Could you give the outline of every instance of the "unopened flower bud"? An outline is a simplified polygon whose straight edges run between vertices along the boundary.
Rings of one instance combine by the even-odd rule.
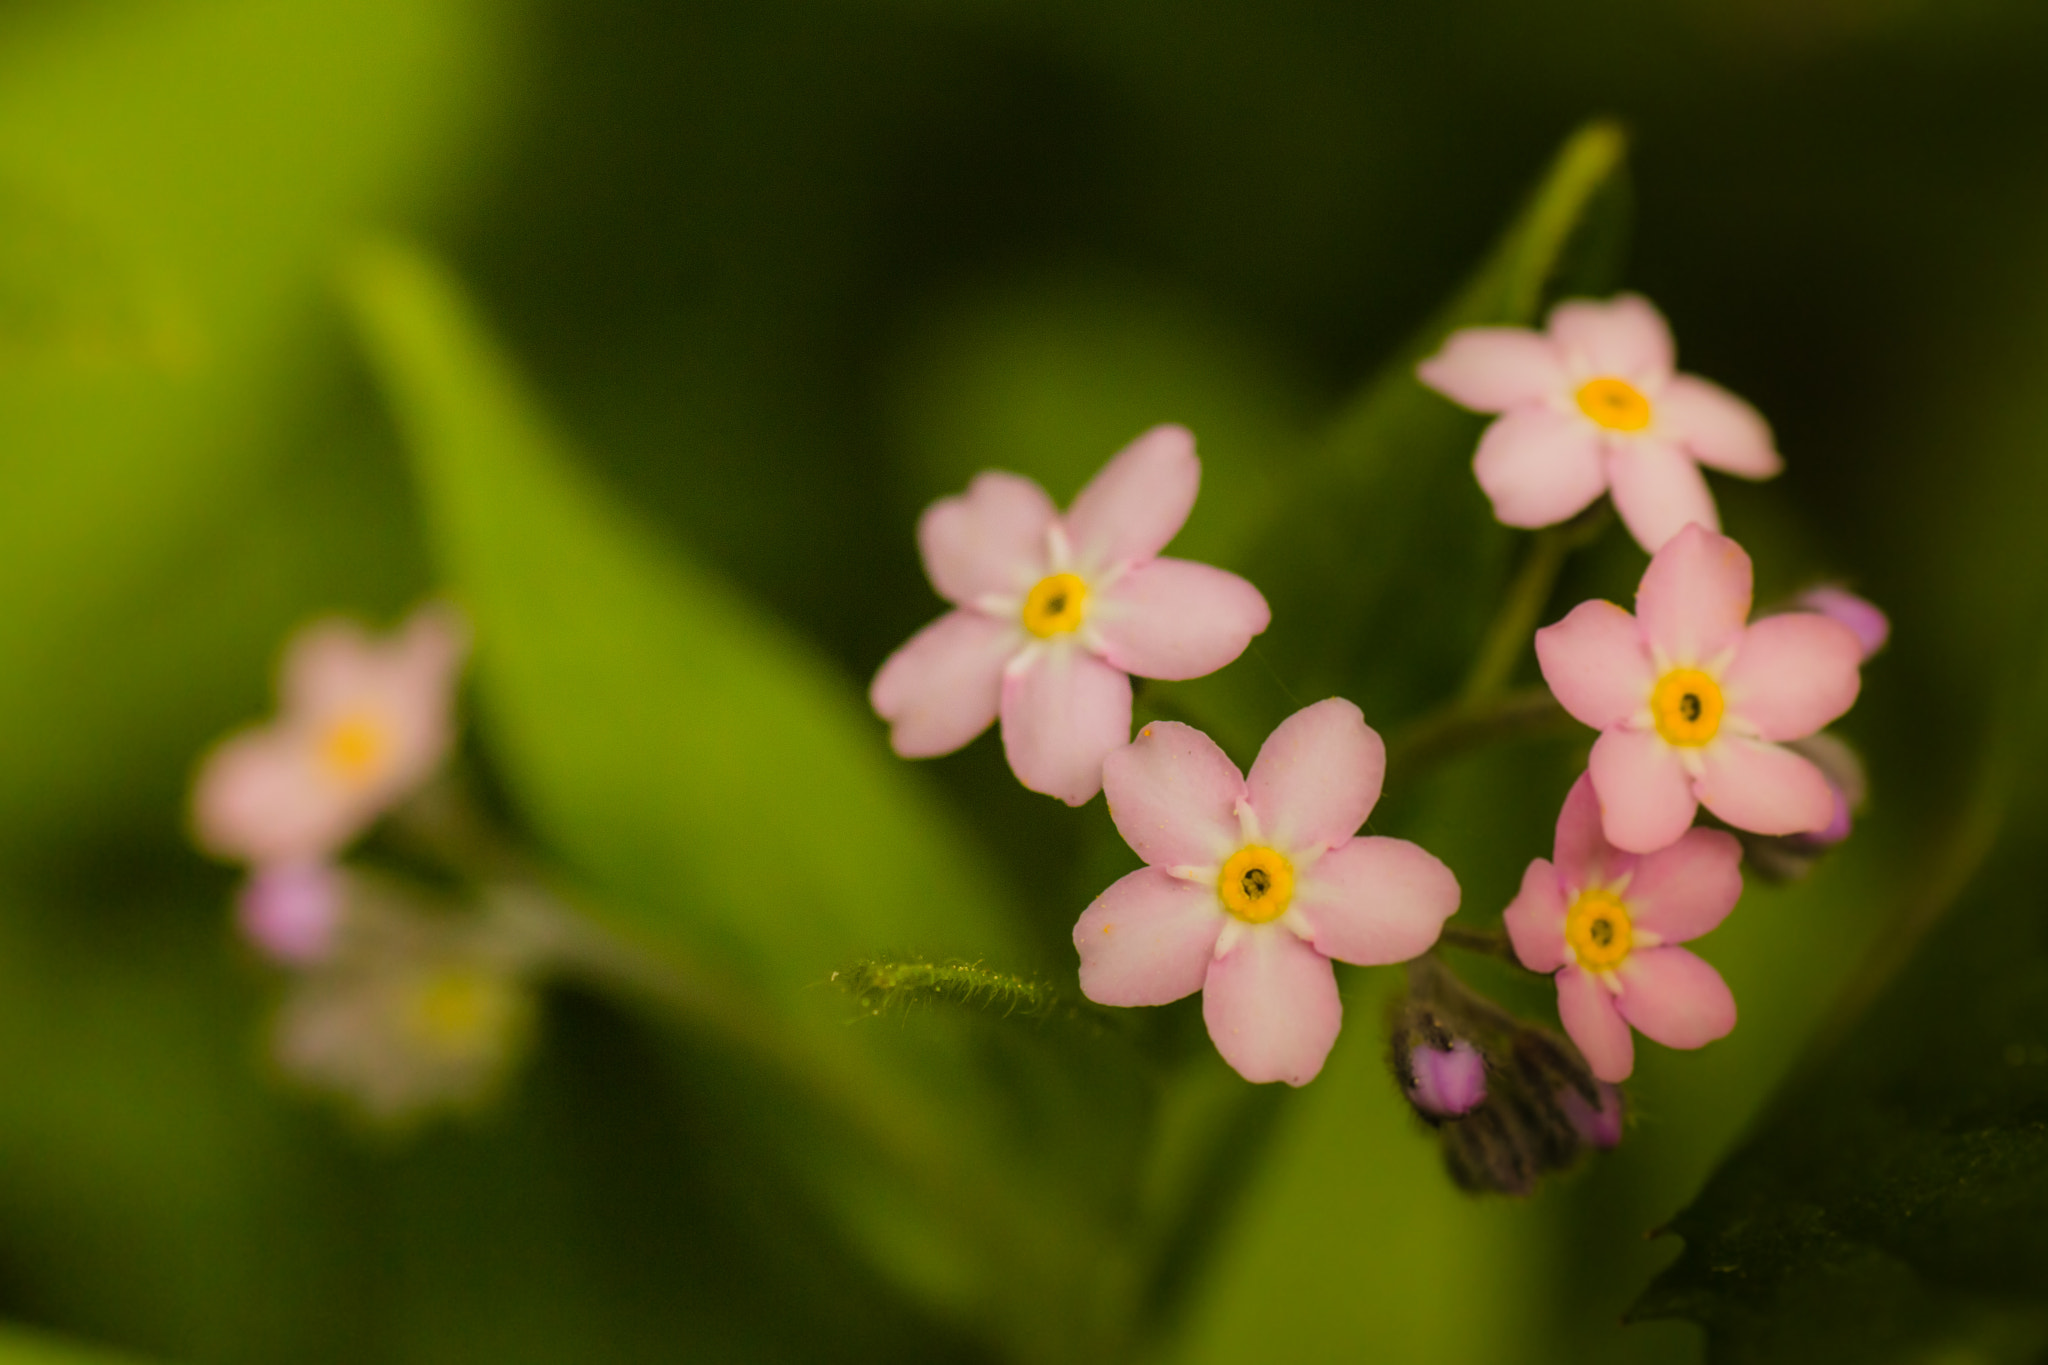
[[[346,896],[345,874],[329,863],[315,862],[282,864],[257,869],[242,886],[236,902],[236,923],[243,937],[266,958],[281,965],[299,967],[316,963],[330,954]]]
[[[1601,1081],[1598,1085],[1598,1104],[1590,1103],[1577,1088],[1567,1088],[1559,1093],[1559,1103],[1582,1140],[1588,1144],[1602,1150],[1611,1150],[1619,1144],[1623,1132],[1624,1104],[1622,1091],[1610,1084]]]
[[[1461,1038],[1452,1041],[1447,1048],[1428,1044],[1415,1048],[1410,1052],[1409,1065],[1412,1079],[1407,1088],[1408,1099],[1425,1114],[1440,1118],[1460,1117],[1479,1107],[1487,1098],[1486,1067],[1484,1058],[1470,1042]]]
[[[1889,637],[1890,625],[1887,615],[1871,602],[1842,588],[1824,585],[1807,590],[1796,599],[1798,608],[1827,616],[1850,628],[1856,635],[1862,647],[1863,657],[1867,659],[1882,649]]]

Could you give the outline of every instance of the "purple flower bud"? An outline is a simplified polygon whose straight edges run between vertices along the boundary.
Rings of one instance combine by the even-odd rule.
[[[343,873],[327,863],[290,863],[257,869],[243,886],[237,900],[237,924],[244,938],[267,958],[284,966],[305,966],[326,958],[332,946],[346,891]]]
[[[1883,648],[1888,639],[1890,628],[1888,617],[1882,610],[1866,599],[1838,587],[1820,586],[1802,593],[1796,601],[1799,608],[1826,616],[1848,626],[1856,635],[1862,646],[1863,657],[1867,659]]]
[[[1617,1087],[1605,1082],[1598,1082],[1599,1105],[1597,1109],[1575,1089],[1568,1087],[1560,1092],[1559,1102],[1581,1139],[1590,1145],[1603,1150],[1610,1150],[1618,1145],[1622,1137],[1624,1110],[1623,1098]]]
[[[1439,1118],[1455,1118],[1469,1113],[1484,1102],[1487,1096],[1485,1060],[1470,1042],[1457,1038],[1447,1049],[1426,1045],[1416,1047],[1408,1057],[1414,1080],[1406,1092],[1412,1103],[1425,1114]]]

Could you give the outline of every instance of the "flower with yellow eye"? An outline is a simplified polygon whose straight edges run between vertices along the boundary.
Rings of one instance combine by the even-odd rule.
[[[1304,1084],[1318,1073],[1339,1031],[1342,1012],[1331,959],[1369,966],[1405,961],[1428,951],[1459,902],[1458,882],[1441,861],[1407,840],[1355,836],[1381,794],[1385,747],[1354,704],[1334,697],[1296,712],[1267,738],[1247,778],[1205,734],[1179,723],[1154,722],[1104,763],[1103,785],[1117,830],[1148,865],[1113,884],[1083,913],[1074,930],[1083,993],[1098,1003],[1120,1006],[1159,1005],[1201,991],[1207,1029],[1224,1059],[1250,1081]]]
[[[1484,433],[1474,461],[1475,473],[1499,520],[1511,526],[1538,527],[1565,521],[1610,491],[1618,514],[1640,544],[1653,553],[1688,522],[1719,529],[1715,505],[1698,465],[1753,479],[1769,478],[1782,468],[1768,424],[1748,403],[1704,379],[1677,372],[1670,328],[1655,307],[1639,295],[1624,294],[1606,302],[1570,300],[1552,309],[1545,332],[1509,326],[1460,329],[1417,369],[1422,381],[1468,409],[1502,414]]]
[[[1131,675],[1174,680],[1200,677],[1230,663],[1271,620],[1266,601],[1246,580],[1208,565],[1159,556],[1192,510],[1200,479],[1193,438],[1183,427],[1161,426],[1144,433],[1098,473],[1062,516],[1036,482],[994,470],[975,477],[964,494],[932,504],[920,520],[917,538],[932,585],[957,608],[920,632],[886,660],[870,687],[871,704],[890,725],[892,746],[903,757],[934,757],[963,747],[999,718],[1009,765],[1024,786],[1080,806],[1100,790],[1103,759],[1129,739],[1132,709]]]
[[[200,845],[219,857],[266,867],[318,865],[355,838],[384,811],[431,776],[451,747],[453,692],[468,642],[464,623],[451,607],[433,603],[416,611],[390,639],[375,639],[353,623],[327,620],[303,630],[287,647],[279,685],[280,711],[275,721],[231,735],[203,759],[193,792],[193,822]]]
[[[1665,848],[1642,856],[1617,849],[1603,836],[1600,806],[1589,774],[1581,776],[1566,799],[1557,824],[1553,861],[1534,859],[1504,920],[1519,960],[1527,969],[1556,975],[1561,1021],[1599,1080],[1612,1083],[1627,1079],[1634,1065],[1632,1028],[1669,1047],[1692,1049],[1725,1036],[1736,1024],[1736,1003],[1720,974],[1693,953],[1677,946],[1719,926],[1741,895],[1740,846],[1727,832],[1694,828]]]
[[[1673,843],[1688,828],[1700,804],[1730,826],[1768,836],[1823,831],[1836,816],[1835,790],[1815,763],[1784,745],[1813,734],[1848,710],[1859,694],[1862,645],[1852,628],[1816,612],[1790,612],[1751,622],[1752,561],[1735,541],[1696,525],[1685,528],[1655,555],[1640,583],[1634,616],[1609,601],[1584,602],[1558,623],[1535,632],[1535,648],[1544,678],[1567,713],[1601,731],[1588,766],[1608,840],[1620,848],[1645,854]]]

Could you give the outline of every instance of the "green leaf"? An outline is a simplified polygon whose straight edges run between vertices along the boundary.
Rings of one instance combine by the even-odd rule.
[[[652,928],[698,947],[710,943],[754,978],[791,993],[823,981],[831,970],[867,953],[899,946],[1001,960],[1017,951],[995,890],[980,878],[948,819],[886,746],[856,687],[605,496],[573,462],[453,283],[424,257],[398,246],[364,252],[349,277],[357,319],[411,445],[441,565],[477,628],[479,681],[492,741],[531,820],[564,854]]]

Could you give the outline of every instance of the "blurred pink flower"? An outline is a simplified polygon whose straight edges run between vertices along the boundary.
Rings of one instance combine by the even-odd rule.
[[[1247,779],[1207,735],[1178,723],[1156,722],[1105,762],[1103,779],[1110,812],[1124,838],[1148,866],[1117,881],[1084,912],[1074,930],[1083,992],[1097,1003],[1126,1006],[1166,1004],[1200,990],[1209,1033],[1225,1060],[1249,1080],[1304,1084],[1318,1073],[1339,1031],[1342,1011],[1330,959],[1368,965],[1402,962],[1427,951],[1460,901],[1457,880],[1439,860],[1407,840],[1354,836],[1379,798],[1385,763],[1385,745],[1348,700],[1328,699],[1294,714],[1268,737]]]
[[[267,958],[284,966],[302,966],[322,960],[332,949],[347,894],[346,874],[329,862],[277,863],[256,869],[242,887],[236,905],[237,924],[244,938]]]
[[[871,705],[891,726],[892,745],[902,757],[930,757],[959,750],[1000,717],[1004,748],[1012,770],[1025,786],[1079,806],[1100,790],[1103,759],[1128,741],[1133,704],[1129,675],[1182,680],[1211,673],[1235,659],[1271,619],[1266,601],[1245,579],[1208,565],[1158,556],[1186,520],[1196,498],[1200,472],[1191,434],[1175,425],[1148,430],[1107,464],[1061,516],[1038,484],[1015,474],[985,471],[961,495],[935,502],[920,519],[918,538],[926,572],[937,591],[957,608],[914,636],[885,662],[870,687]]]
[[[280,712],[274,721],[233,734],[205,757],[194,785],[193,814],[197,841],[214,856],[258,865],[315,863],[330,857],[436,770],[452,745],[452,696],[468,641],[460,614],[444,604],[429,604],[415,612],[390,639],[374,639],[353,623],[337,620],[318,623],[299,633],[288,645],[279,681]]]
[[[1636,616],[1607,601],[1584,602],[1559,623],[1536,631],[1535,647],[1545,680],[1568,713],[1601,731],[1589,764],[1609,842],[1643,854],[1675,842],[1690,824],[1700,803],[1732,827],[1781,836],[1823,830],[1836,815],[1836,792],[1815,763],[1783,746],[1812,734],[1850,709],[1859,691],[1862,646],[1851,629],[1821,614],[1787,613],[1747,623],[1753,593],[1751,560],[1735,541],[1696,525],[1685,528],[1655,555],[1639,585]]]
[[[1561,1021],[1599,1079],[1613,1084],[1629,1077],[1635,1052],[1630,1027],[1669,1047],[1693,1049],[1726,1035],[1736,1025],[1736,1003],[1720,975],[1695,954],[1675,946],[1715,929],[1742,894],[1740,844],[1724,830],[1691,829],[1669,846],[1643,856],[1616,849],[1603,835],[1600,811],[1590,775],[1582,775],[1569,793],[1558,819],[1553,861],[1533,860],[1504,919],[1518,957],[1529,970],[1556,974]]]
[[[1624,523],[1643,548],[1653,553],[1689,522],[1718,530],[1717,511],[1699,464],[1750,479],[1769,478],[1783,467],[1767,423],[1748,403],[1707,380],[1675,372],[1675,349],[1667,323],[1653,305],[1637,294],[1622,294],[1609,301],[1569,300],[1552,309],[1545,332],[1507,326],[1460,329],[1417,368],[1420,380],[1469,409],[1503,415],[1484,432],[1474,461],[1475,475],[1505,525],[1534,528],[1565,521],[1609,491]]]

